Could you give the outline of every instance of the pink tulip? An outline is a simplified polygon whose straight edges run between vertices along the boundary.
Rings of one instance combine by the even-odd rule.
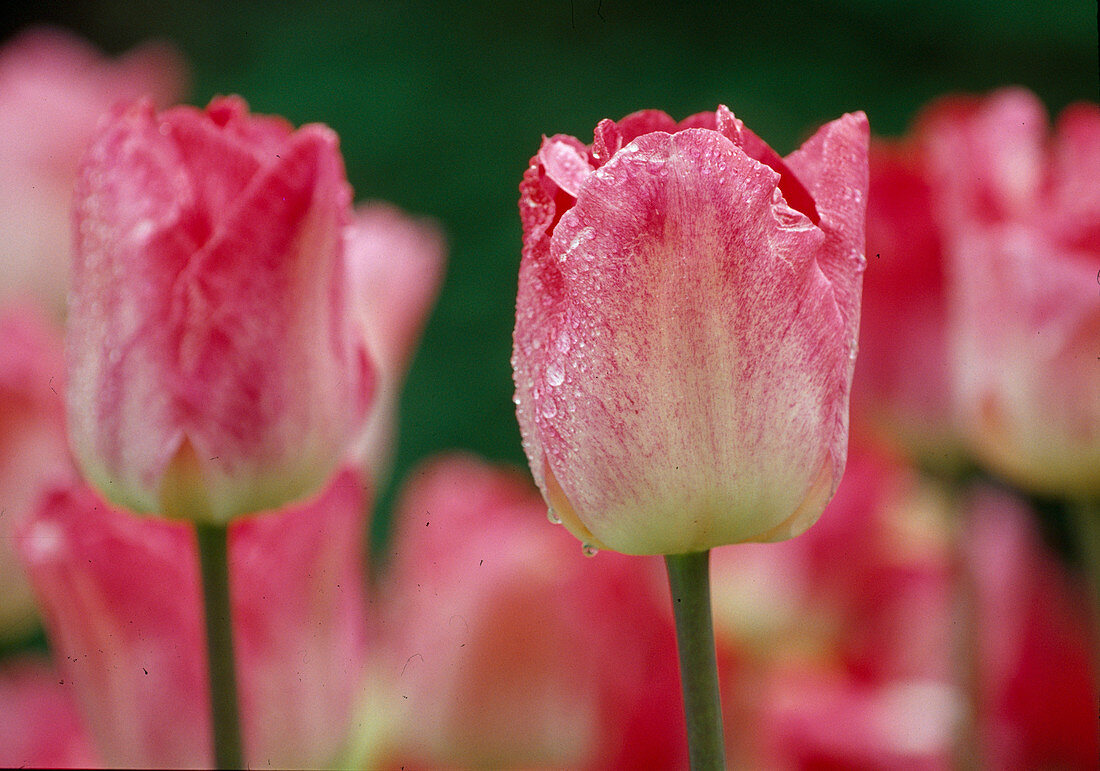
[[[570,531],[585,543],[631,554],[681,553],[744,541],[775,541],[798,535],[816,520],[842,474],[847,446],[848,396],[856,348],[863,253],[863,218],[867,181],[867,122],[862,114],[847,115],[825,126],[800,149],[783,160],[725,108],[677,123],[660,111],[646,111],[598,124],[591,147],[563,134],[545,139],[523,178],[520,206],[524,229],[513,359],[518,418],[532,472],[546,500]]]
[[[461,767],[670,768],[686,763],[673,630],[660,563],[610,554],[588,561],[565,532],[547,534],[541,525],[545,510],[536,492],[522,478],[469,457],[456,456],[434,461],[415,473],[399,504],[390,566],[380,590],[383,649],[377,653],[392,701],[375,706],[397,724],[391,734],[393,766]]]
[[[15,554],[13,534],[32,513],[49,486],[68,483],[75,479],[75,469],[69,455],[64,423],[64,358],[61,332],[37,309],[30,306],[9,306],[0,313],[0,501],[0,639],[12,640],[26,635],[37,626],[37,615],[31,590]]]
[[[1067,108],[1050,137],[1045,110],[1035,97],[1022,90],[1004,90],[984,99],[950,99],[928,111],[921,128],[934,178],[934,192],[950,259],[951,297],[955,393],[962,425],[984,463],[1016,484],[1040,493],[1089,498],[1100,493],[1100,358],[1100,300],[1100,107],[1082,104]]]
[[[852,408],[854,430],[865,429],[897,445],[913,457],[938,468],[953,467],[962,457],[961,441],[953,422],[947,334],[947,291],[941,234],[933,215],[931,193],[924,157],[915,138],[895,142],[877,141],[871,142],[867,230],[868,269],[864,277],[859,352],[853,383]]]
[[[845,477],[821,522],[801,538],[775,545],[744,544],[716,551],[712,557],[715,624],[721,658],[730,765],[736,767],[946,768],[976,739],[976,758],[994,767],[1085,767],[1098,752],[1083,602],[1054,558],[1046,552],[1023,505],[1009,497],[980,489],[966,506],[971,524],[961,533],[966,570],[958,570],[956,514],[942,489],[890,460],[863,451],[851,456]],[[960,584],[963,574],[975,585]]]
[[[119,108],[102,127],[83,162],[75,200],[76,260],[69,323],[69,426],[74,450],[86,476],[113,501],[135,510],[218,523],[241,514],[273,508],[317,491],[344,455],[365,414],[373,379],[372,367],[353,320],[344,239],[351,198],[334,132],[317,124],[294,131],[282,119],[250,115],[242,99],[216,98],[205,111],[179,106],[158,115],[147,102]]]
[[[97,765],[97,759],[72,698],[72,683],[65,680],[47,662],[28,656],[7,659],[0,669],[0,766],[10,768],[29,767],[52,768],[85,768]]]
[[[978,657],[979,662],[980,734],[988,766],[1000,768],[1095,768],[1100,757],[1100,734],[1097,730],[1097,706],[1100,702],[1091,649],[1085,597],[1081,587],[1071,585],[1060,563],[1044,548],[1031,511],[1011,496],[985,489],[976,495],[964,540],[976,586],[976,627],[980,630]]]
[[[438,292],[446,254],[446,245],[438,227],[429,220],[414,220],[389,204],[371,203],[359,206],[345,236],[353,290],[371,355],[377,366],[377,386],[375,399],[366,426],[356,444],[356,451],[363,459],[376,485],[381,485],[388,473],[393,450],[398,403],[402,382],[428,314]]]
[[[60,29],[38,28],[23,32],[0,49],[0,234],[0,261],[5,279],[0,284],[0,303],[19,296],[36,300],[58,315],[64,309],[71,245],[70,211],[79,158],[92,136],[99,118],[118,100],[149,96],[162,107],[181,99],[186,89],[186,67],[179,54],[166,44],[147,44],[116,60],[108,59],[85,42]]]
[[[46,620],[47,631],[64,680],[72,684],[104,761],[109,765],[168,767],[207,767],[213,761],[201,598],[195,538],[191,526],[139,517],[112,508],[89,488],[79,487],[54,494],[23,530],[19,546]],[[343,746],[364,660],[366,619],[362,541],[366,497],[359,473],[347,470],[337,474],[320,496],[304,504],[232,523],[229,533],[229,559],[234,633],[246,759],[254,767],[318,766],[329,763]]]

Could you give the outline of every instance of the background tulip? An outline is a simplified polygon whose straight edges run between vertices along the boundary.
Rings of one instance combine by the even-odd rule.
[[[634,554],[693,552],[727,543],[790,538],[813,524],[841,478],[846,450],[848,396],[856,348],[863,249],[867,124],[863,115],[848,115],[823,127],[802,148],[783,160],[722,106],[678,124],[662,112],[646,111],[598,124],[592,146],[561,135],[546,139],[524,176],[520,206],[524,229],[513,356],[518,418],[532,472],[550,506],[582,542]]]
[[[160,107],[182,99],[187,86],[187,68],[176,49],[164,43],[146,43],[117,59],[108,58],[82,39],[56,28],[30,28],[6,43],[0,51],[0,233],[0,261],[5,279],[0,284],[0,303],[19,298],[42,303],[51,313],[61,316],[67,295],[71,243],[70,209],[79,160],[102,114],[117,100],[149,97]]]
[[[365,413],[373,378],[365,347],[352,322],[344,232],[350,213],[350,195],[334,133],[314,124],[295,131],[281,119],[250,115],[240,98],[215,99],[205,111],[183,106],[157,115],[148,102],[120,107],[103,126],[83,162],[74,205],[76,248],[68,343],[70,429],[74,450],[86,476],[113,501],[137,510],[220,524],[239,514],[272,508],[317,490],[341,458]]]
[[[873,140],[870,147],[867,222],[868,268],[864,276],[859,349],[852,389],[853,431],[868,432],[897,446],[917,461],[946,472],[956,472],[964,456],[961,436],[956,428],[949,367],[947,285],[943,238],[933,211],[929,169],[919,142],[914,137],[896,141]]]
[[[566,532],[545,532],[543,505],[535,490],[519,475],[466,456],[448,456],[428,463],[414,474],[401,499],[389,566],[379,590],[381,643],[376,652],[388,696],[373,707],[391,719],[389,762],[418,766],[603,768],[674,767],[687,761],[682,745],[683,715],[679,705],[673,630],[659,562],[609,554],[587,561]]]
[[[27,637],[37,627],[37,615],[29,584],[16,557],[14,535],[23,522],[31,515],[51,486],[75,481],[76,473],[69,455],[64,423],[64,358],[61,331],[35,307],[12,305],[0,311],[0,498],[3,502],[0,506],[0,640],[9,641]]]
[[[950,255],[954,392],[960,417],[975,452],[996,472],[1030,491],[1079,499],[1100,496],[1100,361],[1097,357],[1100,325],[1097,279],[1100,268],[1100,107],[1082,104],[1066,109],[1050,137],[1045,109],[1033,95],[1021,90],[1005,90],[983,99],[949,99],[930,109],[920,126],[934,177],[935,200]]]
[[[28,767],[55,768],[89,768],[97,765],[97,758],[72,698],[73,684],[65,680],[47,661],[31,654],[5,661],[0,670],[0,765],[13,768]]]
[[[71,683],[104,763],[114,766],[209,767],[212,753],[198,559],[191,527],[116,511],[88,487],[79,487],[53,494],[20,533],[20,550],[37,595],[62,678]],[[316,767],[330,763],[342,748],[366,653],[366,609],[362,543],[365,494],[359,473],[348,469],[336,475],[319,497],[300,505],[233,523],[228,534],[232,609],[246,760],[253,766]]]
[[[1026,506],[1015,497],[978,486],[963,501],[967,524],[961,525],[945,488],[880,454],[857,450],[850,459],[845,478],[819,524],[802,537],[778,545],[736,545],[713,552],[715,613],[731,767],[943,767],[957,761],[961,750],[983,765],[1089,767],[1100,750],[1092,707],[1098,695],[1092,685],[1083,595],[1043,544]],[[960,535],[965,548],[958,552],[952,542]]]
[[[446,246],[438,226],[429,220],[411,218],[393,206],[377,202],[358,206],[345,235],[353,298],[357,304],[371,356],[377,367],[377,390],[367,423],[356,444],[356,453],[361,455],[376,485],[382,485],[388,473],[394,449],[399,396],[404,377],[443,277]]]

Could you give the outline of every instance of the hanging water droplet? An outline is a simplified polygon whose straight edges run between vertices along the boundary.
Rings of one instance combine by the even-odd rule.
[[[553,361],[547,366],[546,375],[546,382],[552,387],[560,386],[564,380],[564,370],[560,361]]]
[[[557,525],[562,521],[560,517],[553,508],[554,507],[549,507],[547,513],[547,517],[550,523]]]
[[[597,547],[592,544],[588,543],[584,543],[582,546],[582,552],[585,556],[590,558],[596,556],[599,551],[598,547]]]

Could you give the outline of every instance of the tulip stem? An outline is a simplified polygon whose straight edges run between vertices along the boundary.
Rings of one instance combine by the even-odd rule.
[[[205,613],[210,699],[214,744],[215,766],[220,769],[244,769],[238,709],[231,617],[227,552],[228,530],[227,526],[196,524]]]
[[[682,689],[686,716],[691,771],[725,769],[723,729],[711,608],[709,574],[709,550],[690,554],[666,555],[665,559],[671,592],[676,629]]]
[[[1090,630],[1093,636],[1092,652],[1095,685],[1100,691],[1100,502],[1070,504],[1071,512],[1082,563],[1082,570],[1086,579],[1090,603]]]

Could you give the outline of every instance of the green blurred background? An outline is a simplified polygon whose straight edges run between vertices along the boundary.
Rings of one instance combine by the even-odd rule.
[[[516,3],[475,2],[222,2],[127,0],[123,2],[26,3],[3,16],[3,38],[30,24],[48,22],[68,27],[113,54],[153,37],[170,39],[189,60],[193,74],[192,102],[201,106],[216,94],[239,93],[258,111],[283,114],[296,123],[321,121],[338,130],[357,199],[383,199],[439,221],[451,245],[446,281],[406,384],[393,480],[383,492],[376,525],[383,531],[396,486],[416,462],[440,450],[463,447],[493,459],[524,462],[513,410],[509,359],[521,231],[517,212],[518,182],[542,134],[569,133],[589,142],[596,121],[647,107],[662,108],[677,118],[724,103],[784,155],[819,124],[849,110],[864,109],[877,134],[901,134],[920,105],[945,92],[981,92],[1012,83],[1030,87],[1056,112],[1071,101],[1098,99],[1096,4],[1090,0],[968,0],[861,0],[810,2],[665,3],[586,0]]]

